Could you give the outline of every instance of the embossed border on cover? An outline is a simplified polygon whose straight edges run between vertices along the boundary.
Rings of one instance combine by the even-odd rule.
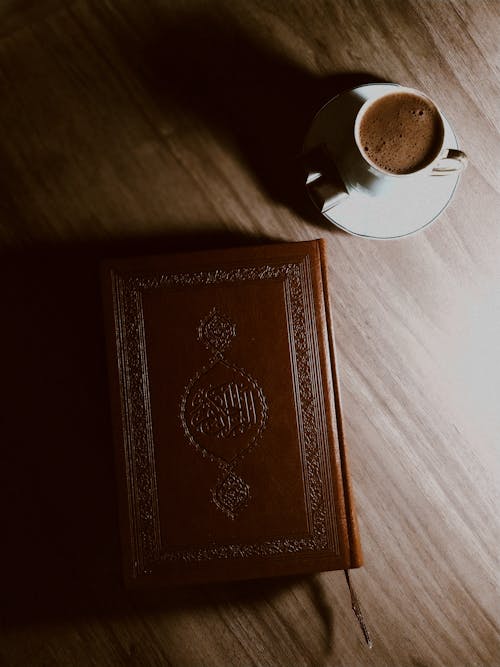
[[[335,515],[332,475],[315,313],[312,278],[309,256],[297,260],[240,268],[140,275],[112,270],[112,284],[122,419],[123,442],[134,576],[151,573],[153,566],[163,561],[197,562],[216,559],[240,558],[329,551],[339,555],[339,541]],[[300,538],[281,537],[252,544],[221,544],[169,551],[162,543],[160,527],[158,491],[157,487],[142,296],[145,291],[168,288],[191,287],[260,280],[281,281],[286,311],[298,430],[304,474],[305,498],[310,534]]]

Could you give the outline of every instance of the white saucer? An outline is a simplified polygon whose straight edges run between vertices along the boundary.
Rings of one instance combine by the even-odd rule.
[[[360,236],[379,239],[399,238],[417,232],[437,219],[450,202],[459,180],[460,173],[456,172],[445,176],[426,177],[400,190],[396,194],[373,196],[355,192],[340,203],[322,214],[331,222],[347,232]],[[384,92],[388,92],[399,84],[365,84],[344,92],[329,101],[316,115],[309,129],[304,142],[304,153],[323,143],[327,143],[334,157],[340,154],[347,141],[352,141],[355,117],[359,109],[365,101]],[[458,148],[457,139],[448,121],[444,117],[445,133],[444,144],[446,148]]]

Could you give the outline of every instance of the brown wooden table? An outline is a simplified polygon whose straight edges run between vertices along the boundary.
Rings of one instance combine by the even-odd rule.
[[[0,665],[168,665],[181,666],[300,665],[463,666],[499,664],[498,605],[498,462],[493,455],[500,433],[500,96],[499,67],[500,3],[494,0],[292,1],[12,0],[0,4],[0,228],[2,288],[1,507],[2,559]],[[279,240],[327,239],[346,428],[366,565],[352,574],[376,645],[369,651],[353,618],[342,573],[326,573],[311,577],[172,590],[153,599],[131,599],[122,591],[99,287],[99,259],[106,256]],[[345,87],[376,80],[393,81],[425,90],[445,111],[471,161],[451,205],[437,223],[412,238],[389,242],[369,241],[343,233],[324,221],[307,202],[295,164],[307,124],[321,103]]]

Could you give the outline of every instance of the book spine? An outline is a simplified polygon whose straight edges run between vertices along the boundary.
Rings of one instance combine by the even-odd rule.
[[[352,487],[352,483],[347,456],[343,425],[339,383],[335,352],[333,321],[329,298],[327,257],[326,250],[326,241],[322,239],[317,239],[320,257],[325,310],[327,323],[328,338],[334,394],[334,403],[336,416],[343,489],[349,544],[349,568],[361,567],[363,560]]]

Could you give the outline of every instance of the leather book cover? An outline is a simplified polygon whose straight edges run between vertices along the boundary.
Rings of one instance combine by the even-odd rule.
[[[358,567],[362,560],[342,429],[331,312],[330,314],[323,240],[109,261],[102,267],[125,581],[131,587],[262,577]]]

